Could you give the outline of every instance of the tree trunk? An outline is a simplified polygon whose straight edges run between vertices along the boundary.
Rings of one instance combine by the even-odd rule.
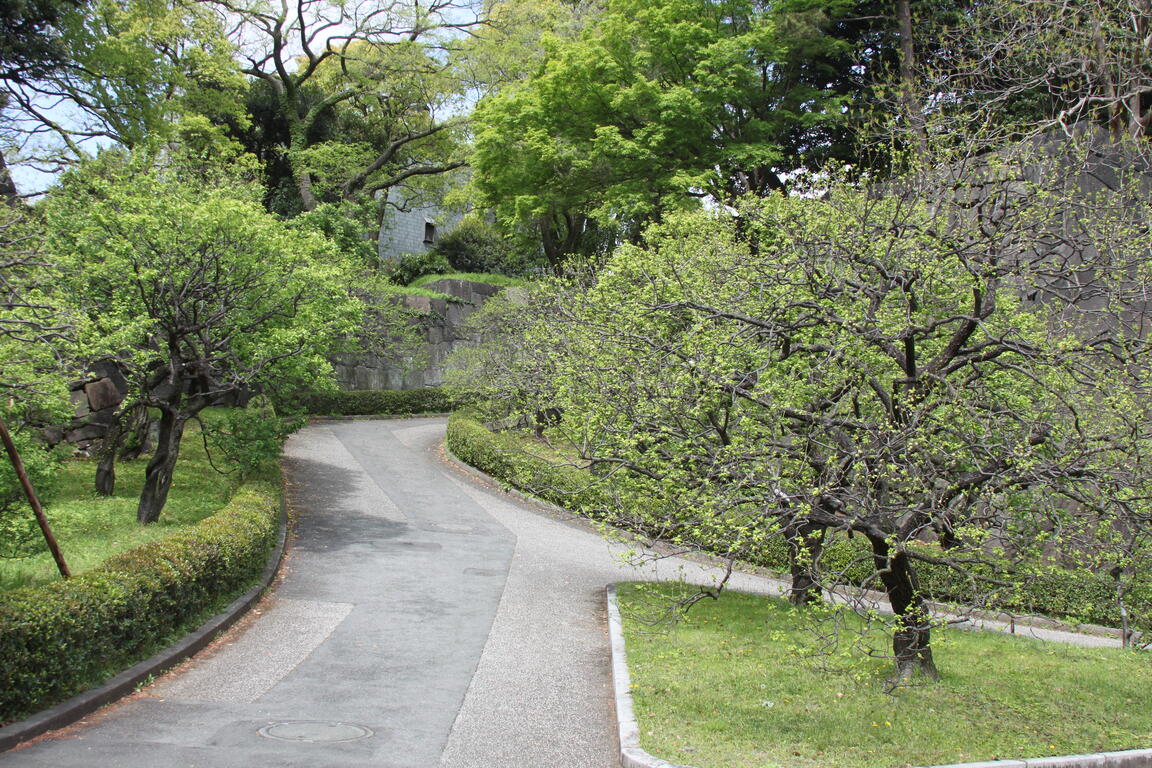
[[[19,200],[19,194],[11,175],[2,152],[0,152],[0,201],[9,205],[15,205]]]
[[[95,478],[95,490],[98,495],[109,496],[114,495],[115,481],[115,464],[119,448],[124,431],[124,422],[128,415],[124,410],[116,415],[100,445],[100,451]]]
[[[540,231],[543,249],[554,274],[563,275],[564,266],[569,256],[579,250],[587,227],[587,218],[581,214],[569,214],[565,213],[557,216],[547,215],[540,218]],[[563,233],[558,232],[557,219],[563,222]]]
[[[141,405],[134,408],[127,426],[124,431],[131,436],[130,440],[121,439],[122,449],[119,454],[120,460],[129,461],[136,459],[152,450],[150,434],[152,421],[147,407]]]
[[[791,584],[789,599],[793,605],[801,606],[819,602],[822,598],[822,591],[819,583],[816,562],[823,547],[825,529],[799,523],[785,530],[785,536],[788,547]]]
[[[157,520],[164,505],[171,485],[173,472],[178,457],[181,437],[186,423],[185,418],[174,409],[165,408],[160,419],[160,430],[155,452],[146,469],[146,477],[138,508],[138,523],[149,524]]]
[[[915,69],[915,48],[913,30],[913,21],[910,0],[897,0],[896,11],[900,42],[899,70],[901,86],[901,94],[900,99],[916,141],[916,147],[922,157],[928,151],[926,126],[921,106],[915,97],[916,74]]]
[[[896,617],[896,627],[893,637],[893,649],[897,675],[892,683],[899,685],[911,680],[918,673],[935,682],[940,677],[934,662],[930,645],[931,615],[919,590],[916,578],[906,553],[899,551],[893,554],[887,541],[883,538],[869,536],[876,568],[883,584],[892,609]]]
[[[313,191],[311,174],[304,166],[298,154],[308,147],[307,127],[302,120],[296,120],[291,122],[289,129],[288,161],[304,211],[313,211],[317,206],[318,202]],[[294,109],[294,105],[287,101],[283,101],[284,109]]]

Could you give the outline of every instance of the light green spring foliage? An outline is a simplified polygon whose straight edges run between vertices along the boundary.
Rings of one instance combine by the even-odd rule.
[[[519,286],[510,286],[489,300],[465,322],[463,330],[466,341],[454,348],[446,373],[446,383],[460,400],[472,402],[489,418],[498,419],[531,417],[536,411],[553,405],[557,383],[556,360],[566,353],[570,336],[565,332],[566,305],[574,286],[557,279],[545,279]]]
[[[369,198],[379,189],[388,189],[397,175],[415,166],[449,165],[460,153],[460,130],[438,118],[458,95],[461,87],[450,69],[434,56],[427,45],[411,41],[376,44],[359,39],[348,44],[338,57],[329,58],[318,66],[306,84],[333,102],[327,107],[335,117],[328,140],[314,141],[307,136],[295,134],[287,155],[297,173],[308,172],[317,198],[326,200]],[[418,175],[407,178],[409,184],[438,194],[446,182],[439,174],[431,174],[426,179]],[[306,64],[302,61],[296,64],[301,72]],[[417,141],[407,139],[428,133]]]
[[[139,388],[148,371],[177,362],[197,366],[178,375],[200,375],[223,391],[238,386],[313,387],[331,375],[327,356],[359,327],[363,305],[349,294],[349,271],[343,259],[321,235],[291,230],[260,207],[258,188],[235,181],[229,185],[207,186],[180,181],[165,170],[131,167],[71,175],[45,205],[50,250],[58,273],[56,296],[83,312],[75,330],[84,358],[114,357],[126,366],[131,382]]]
[[[1070,303],[1057,295],[1058,253],[1039,252],[1031,245],[1064,224],[1065,198],[1012,179],[1017,200],[1009,218],[989,204],[934,198],[923,176],[901,194],[877,194],[833,180],[820,196],[774,197],[747,203],[738,222],[725,212],[680,213],[648,231],[646,247],[621,247],[583,300],[574,300],[561,344],[547,361],[557,381],[548,398],[565,409],[566,438],[603,466],[627,469],[634,492],[680,543],[727,538],[735,555],[753,550],[790,520],[803,519],[825,528],[854,529],[948,560],[964,571],[984,560],[982,574],[1016,561],[1078,565],[1128,562],[1137,543],[1121,535],[1134,527],[1148,531],[1147,452],[1150,445],[1146,359],[1142,342],[1125,335],[1118,309],[1142,283],[1140,263],[1149,238],[1138,230],[1139,211],[1125,213],[1127,225],[1103,215],[1082,223],[1074,235],[1106,256],[1090,267],[1064,266],[1092,288]],[[1070,544],[1098,526],[1114,532],[1078,548]],[[990,587],[975,578],[973,598]]]
[[[837,100],[785,74],[794,60],[834,50],[837,43],[823,36],[822,28],[840,3],[800,1],[771,4],[770,10],[749,1],[714,3],[702,0],[613,0],[579,36],[545,38],[545,58],[534,76],[482,101],[476,110],[475,187],[509,221],[524,221],[565,212],[588,214],[602,223],[644,221],[659,210],[693,207],[702,192],[727,200],[745,191],[762,191],[773,183],[774,173],[796,161],[785,157],[782,136],[797,136],[843,118]]]
[[[46,269],[40,247],[44,234],[33,217],[18,207],[0,205],[0,372],[0,415],[9,430],[35,490],[46,499],[52,490],[60,458],[35,439],[36,426],[62,419],[68,414],[68,395],[65,385],[69,372],[57,356],[67,345],[67,315],[52,304],[45,292]],[[38,532],[32,512],[6,451],[0,450],[0,558],[20,553],[34,544]]]
[[[74,112],[71,121],[82,120],[83,126],[130,148],[178,137],[201,145],[222,147],[228,143],[219,127],[223,120],[245,123],[242,100],[245,84],[218,16],[203,4],[181,0],[94,0],[65,15],[60,33],[71,65],[56,74],[54,86],[67,96]]]

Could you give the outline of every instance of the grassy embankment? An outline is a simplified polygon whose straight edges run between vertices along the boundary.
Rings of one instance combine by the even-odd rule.
[[[447,273],[443,274],[426,275],[413,281],[407,288],[419,288],[433,282],[441,280],[458,280],[475,282],[504,287],[511,287],[523,285],[527,283],[525,279],[493,273]]]
[[[115,496],[101,497],[93,491],[95,460],[71,459],[64,462],[55,490],[45,501],[46,512],[71,571],[76,574],[87,571],[114,555],[187,529],[226,505],[240,483],[238,473],[220,474],[210,465],[197,423],[188,424],[167,503],[158,521],[148,527],[136,523],[136,510],[149,456],[133,461],[118,463]],[[16,559],[0,559],[0,591],[40,585],[60,579],[50,553],[45,552]],[[222,465],[222,457],[213,456],[218,467]],[[210,420],[215,413],[208,411],[203,417]]]
[[[662,759],[704,768],[805,768],[883,768],[1119,750],[1152,746],[1152,709],[1148,705],[1152,673],[1146,654],[1107,649],[1086,649],[998,634],[955,629],[937,632],[934,641],[942,681],[885,693],[885,682],[891,671],[885,635],[872,637],[875,658],[856,651],[812,656],[813,634],[784,601],[733,593],[697,604],[683,622],[655,626],[643,620],[655,601],[667,607],[665,592],[675,585],[620,589],[630,673],[643,748]]]

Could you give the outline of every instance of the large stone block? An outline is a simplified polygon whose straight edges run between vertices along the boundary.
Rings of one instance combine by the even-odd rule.
[[[76,418],[81,418],[89,414],[91,410],[88,403],[88,399],[83,389],[78,389],[70,392],[70,401],[73,408],[73,412]]]
[[[106,377],[85,384],[83,390],[87,398],[89,406],[92,411],[99,411],[117,406],[123,401],[124,397],[120,390],[111,378]]]

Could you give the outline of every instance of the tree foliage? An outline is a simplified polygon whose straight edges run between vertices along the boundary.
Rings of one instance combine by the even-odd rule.
[[[546,57],[534,77],[481,102],[476,113],[475,184],[482,195],[507,220],[530,221],[539,226],[547,254],[554,265],[576,249],[589,220],[622,225],[632,234],[662,211],[690,207],[702,196],[729,203],[745,193],[762,194],[783,188],[785,172],[814,162],[829,148],[843,119],[844,103],[812,64],[844,49],[844,43],[824,34],[831,17],[843,12],[845,3],[801,0],[773,3],[662,0],[656,3],[615,0],[575,39],[546,41]]]
[[[148,466],[139,511],[140,522],[153,522],[164,505],[185,422],[222,397],[248,391],[301,387],[323,381],[331,373],[327,355],[358,328],[361,304],[350,296],[345,265],[323,237],[291,231],[260,207],[257,188],[235,183],[207,188],[172,176],[164,167],[153,170],[130,167],[71,175],[46,206],[50,246],[58,272],[57,294],[78,305],[84,315],[77,325],[83,355],[87,360],[110,359],[117,363],[132,386],[131,401],[161,410],[160,435],[155,453]]]
[[[57,22],[59,59],[56,66],[7,84],[10,126],[25,153],[47,168],[54,162],[75,162],[85,155],[86,142],[136,147],[150,141],[163,142],[180,137],[192,141],[220,143],[222,123],[227,119],[240,119],[243,80],[232,57],[234,52],[218,20],[203,4],[181,0],[93,0],[61,14]]]
[[[873,190],[822,177],[820,194],[747,200],[739,219],[706,212],[674,216],[646,234],[646,246],[622,246],[583,297],[572,295],[518,335],[519,357],[498,344],[490,379],[507,378],[500,365],[518,368],[526,395],[525,412],[554,406],[565,413],[559,431],[596,473],[613,476],[646,515],[638,524],[686,547],[721,545],[730,557],[747,557],[776,538],[785,540],[793,555],[793,597],[803,603],[863,564],[824,562],[821,547],[827,535],[856,535],[866,540],[867,580],[891,602],[897,680],[936,674],[929,641],[933,620],[915,563],[953,568],[971,582],[970,605],[1011,586],[1000,574],[1026,569],[1131,563],[1132,547],[1107,546],[1148,536],[1148,367],[1143,291],[1148,279],[1147,203],[1134,186],[1087,195],[1064,157],[1030,145],[977,167],[932,166]]]
[[[273,184],[281,193],[279,205],[286,214],[311,210],[320,203],[371,197],[409,179],[443,173],[462,165],[452,155],[450,139],[455,124],[444,116],[444,107],[456,89],[438,49],[448,44],[445,35],[476,26],[481,21],[468,3],[439,0],[424,7],[397,2],[337,2],[313,0],[282,6],[255,0],[211,0],[223,18],[232,20],[233,38],[243,61],[243,71],[255,80],[251,94],[257,121],[245,142],[266,156]],[[276,182],[291,179],[292,190]]]

